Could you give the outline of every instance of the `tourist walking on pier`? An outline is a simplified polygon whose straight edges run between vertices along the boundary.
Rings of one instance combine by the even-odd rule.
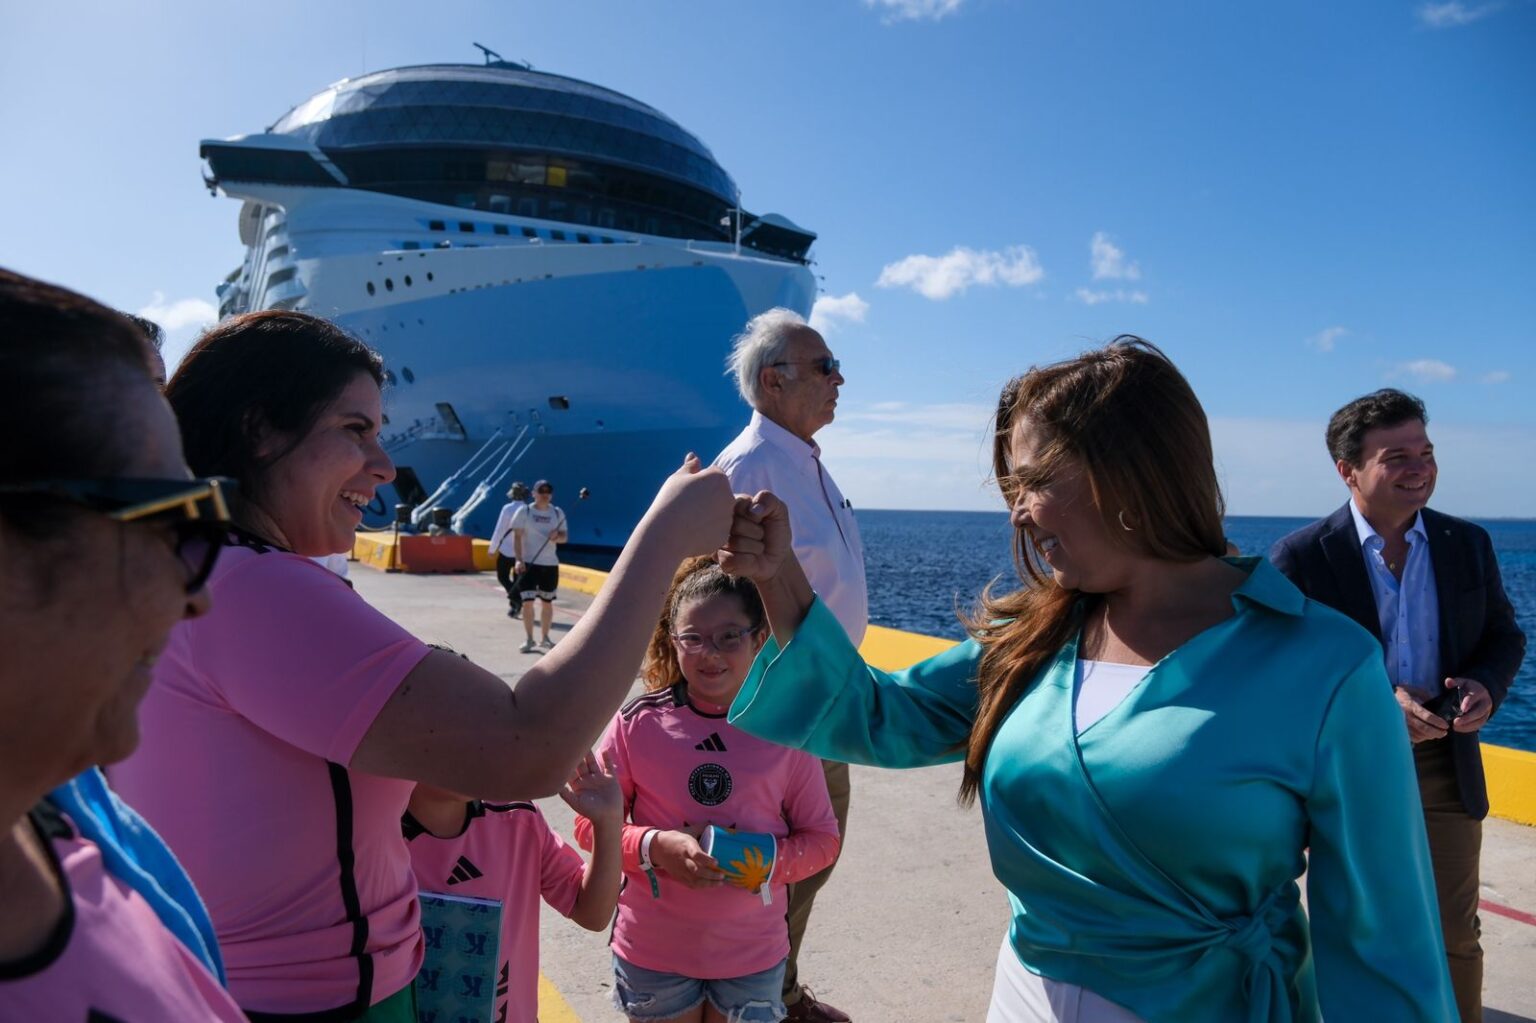
[[[516,557],[514,536],[511,531],[511,520],[517,509],[527,503],[528,493],[526,485],[520,481],[515,481],[507,492],[508,502],[500,511],[488,544],[489,552],[495,556],[497,580],[506,593],[509,606],[507,616],[520,619],[523,602],[520,590],[520,582],[515,573]]]
[[[1428,509],[1439,471],[1422,401],[1395,389],[1382,389],[1350,402],[1332,415],[1326,433],[1327,450],[1351,497],[1337,512],[1276,542],[1270,560],[1308,596],[1349,616],[1375,636],[1411,743],[1437,890],[1441,931],[1462,1023],[1480,1022],[1483,962],[1478,915],[1482,820],[1489,810],[1478,733],[1504,700],[1522,662],[1527,642],[1504,590],[1490,538],[1480,526]]]
[[[218,553],[219,521],[226,516],[217,484],[188,474],[174,420],[151,379],[154,352],[141,330],[117,313],[70,291],[0,270],[0,471],[0,821],[0,1018],[7,1020],[164,1020],[237,1021],[245,1018],[219,981],[222,965],[205,909],[182,869],[152,830],[112,794],[97,767],[127,756],[139,741],[137,713],[156,658],[175,624],[210,608],[204,582]]]
[[[558,649],[528,670],[514,686],[452,653],[429,648],[308,558],[350,548],[362,509],[395,473],[380,444],[382,364],[376,352],[334,325],[299,312],[267,311],[227,319],[200,337],[166,389],[192,465],[235,477],[241,486],[230,540],[209,583],[213,611],[177,629],[161,656],[142,714],[144,742],[113,778],[175,849],[208,900],[236,999],[256,1021],[317,1012],[339,1020],[414,1021],[410,983],[423,959],[415,883],[400,821],[415,782],[501,803],[558,792],[627,694],[675,566],[683,557],[717,547],[727,533],[732,498],[725,478],[690,461],[666,482],[594,605]]]
[[[793,311],[780,308],[755,316],[736,340],[728,364],[742,397],[754,409],[748,426],[717,457],[714,464],[726,472],[737,494],[770,490],[786,504],[793,528],[795,553],[811,585],[857,648],[868,626],[868,602],[863,549],[853,510],[824,466],[814,435],[833,421],[838,394],[844,378],[823,337]],[[797,962],[816,895],[831,877],[832,865],[792,887],[788,915],[790,950],[785,976],[784,999],[793,1023],[848,1023],[849,1015],[812,996],[800,983]],[[822,764],[841,834],[846,833],[850,796],[848,764],[829,758]]]
[[[1305,597],[1262,558],[1224,558],[1221,499],[1205,415],[1183,376],[1153,345],[1123,337],[1073,360],[1034,369],[1004,387],[998,405],[993,462],[1010,511],[1023,589],[1004,595],[984,594],[965,643],[899,673],[866,666],[798,564],[790,536],[791,512],[776,498],[741,499],[722,567],[758,580],[773,635],[732,707],[731,721],[753,734],[832,757],[889,768],[965,761],[961,797],[980,800],[994,871],[1011,896],[1012,925],[999,953],[991,1023],[1178,1021],[1182,1023],[1286,1023],[1386,1019],[1399,1023],[1442,1023],[1456,1012],[1438,934],[1429,856],[1409,752],[1375,641],[1348,618]],[[1309,921],[1295,879],[1307,869]]]
[[[533,487],[534,503],[514,508],[508,524],[514,549],[515,563],[526,641],[520,649],[524,653],[534,652],[534,604],[540,605],[541,648],[548,650],[554,646],[551,636],[553,606],[559,581],[558,545],[569,539],[568,524],[564,511],[552,504],[553,486],[548,480],[538,480]]]

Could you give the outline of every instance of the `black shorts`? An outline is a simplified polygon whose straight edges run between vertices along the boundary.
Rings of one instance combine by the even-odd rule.
[[[522,599],[526,601],[537,599],[547,601],[554,601],[559,579],[559,565],[526,564],[524,571],[518,579],[518,586]]]

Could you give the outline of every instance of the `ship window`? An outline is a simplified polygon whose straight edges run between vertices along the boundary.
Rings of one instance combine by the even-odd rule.
[[[524,226],[522,229],[522,234],[527,238],[534,238],[538,237],[538,232],[533,228]]]
[[[551,239],[557,241],[565,241],[567,236],[563,230],[552,230],[550,233]]]
[[[420,249],[420,243],[416,241],[406,241],[402,243],[402,248],[407,251],[415,251]]]
[[[507,225],[503,224],[493,225],[493,234],[505,236],[509,234],[509,229]]]
[[[286,267],[273,272],[268,278],[267,283],[267,287],[272,287],[286,282],[293,279],[296,275],[296,268],[292,267]]]
[[[427,280],[430,282],[434,280],[434,274],[430,270],[427,274]]]
[[[415,376],[412,370],[408,367],[402,367],[401,375],[409,383],[414,383],[415,379]]]
[[[538,199],[530,197],[519,198],[517,210],[520,216],[531,217],[538,217]]]
[[[568,178],[568,173],[565,167],[551,165],[547,169],[545,183],[552,187],[566,187]]]
[[[458,226],[460,233],[474,233],[475,229],[475,224],[472,222],[459,222]]]
[[[404,283],[407,287],[412,286],[412,279],[410,275],[405,275],[404,279]]]
[[[441,231],[445,230],[445,223],[441,220],[431,220],[428,224],[429,230],[436,231]]]
[[[277,259],[287,255],[289,251],[289,246],[285,245],[279,245],[269,251],[267,257],[269,261]]]
[[[561,395],[555,395],[548,398],[549,407],[554,410],[568,410],[570,407],[570,401],[568,397]]]
[[[366,285],[367,293],[371,296],[375,294],[376,290],[375,286],[373,282],[369,281]]]
[[[576,239],[579,243],[586,244],[590,244],[592,240],[590,236],[586,234],[578,233]]]
[[[394,286],[393,282],[391,278],[386,278],[384,283],[387,291],[394,291]]]
[[[600,243],[606,245],[614,243],[614,239],[605,235],[600,238]]]

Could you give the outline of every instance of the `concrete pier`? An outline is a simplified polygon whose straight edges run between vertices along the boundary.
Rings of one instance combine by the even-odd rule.
[[[990,873],[978,810],[957,807],[958,766],[900,772],[854,767],[852,809],[842,859],[833,879],[820,895],[801,961],[801,976],[823,998],[851,1013],[859,1023],[975,1023],[984,1019],[996,956],[1009,918],[1003,890]],[[485,574],[419,575],[384,574],[353,564],[353,580],[362,596],[425,640],[450,646],[513,683],[539,656],[518,654],[523,626],[505,616],[506,602],[493,577]],[[1536,828],[1490,817],[1484,831],[1482,926],[1486,957],[1485,1002],[1487,1023],[1536,1023]],[[609,1003],[612,980],[605,935],[585,931],[545,908],[541,938],[541,1023],[596,1023],[623,1019]],[[555,619],[556,636],[568,630],[591,599],[563,585]],[[571,813],[557,798],[540,804],[552,825],[570,841]],[[571,582],[581,585],[593,577],[562,569]],[[920,655],[923,642],[913,636],[907,649]]]

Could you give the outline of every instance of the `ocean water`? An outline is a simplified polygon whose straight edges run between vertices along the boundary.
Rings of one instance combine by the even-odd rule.
[[[1017,585],[1010,552],[1011,530],[1005,514],[996,512],[894,511],[862,510],[856,511],[865,548],[872,623],[932,635],[960,638],[964,635],[956,612],[969,607],[991,580],[1001,589]],[[1536,520],[1479,520],[1492,538],[1506,589],[1526,636],[1536,638]],[[1504,704],[1482,733],[1486,742],[1536,751],[1536,657],[1528,655]],[[1227,535],[1246,554],[1265,554],[1274,541],[1311,520],[1302,518],[1233,517],[1228,520]]]

